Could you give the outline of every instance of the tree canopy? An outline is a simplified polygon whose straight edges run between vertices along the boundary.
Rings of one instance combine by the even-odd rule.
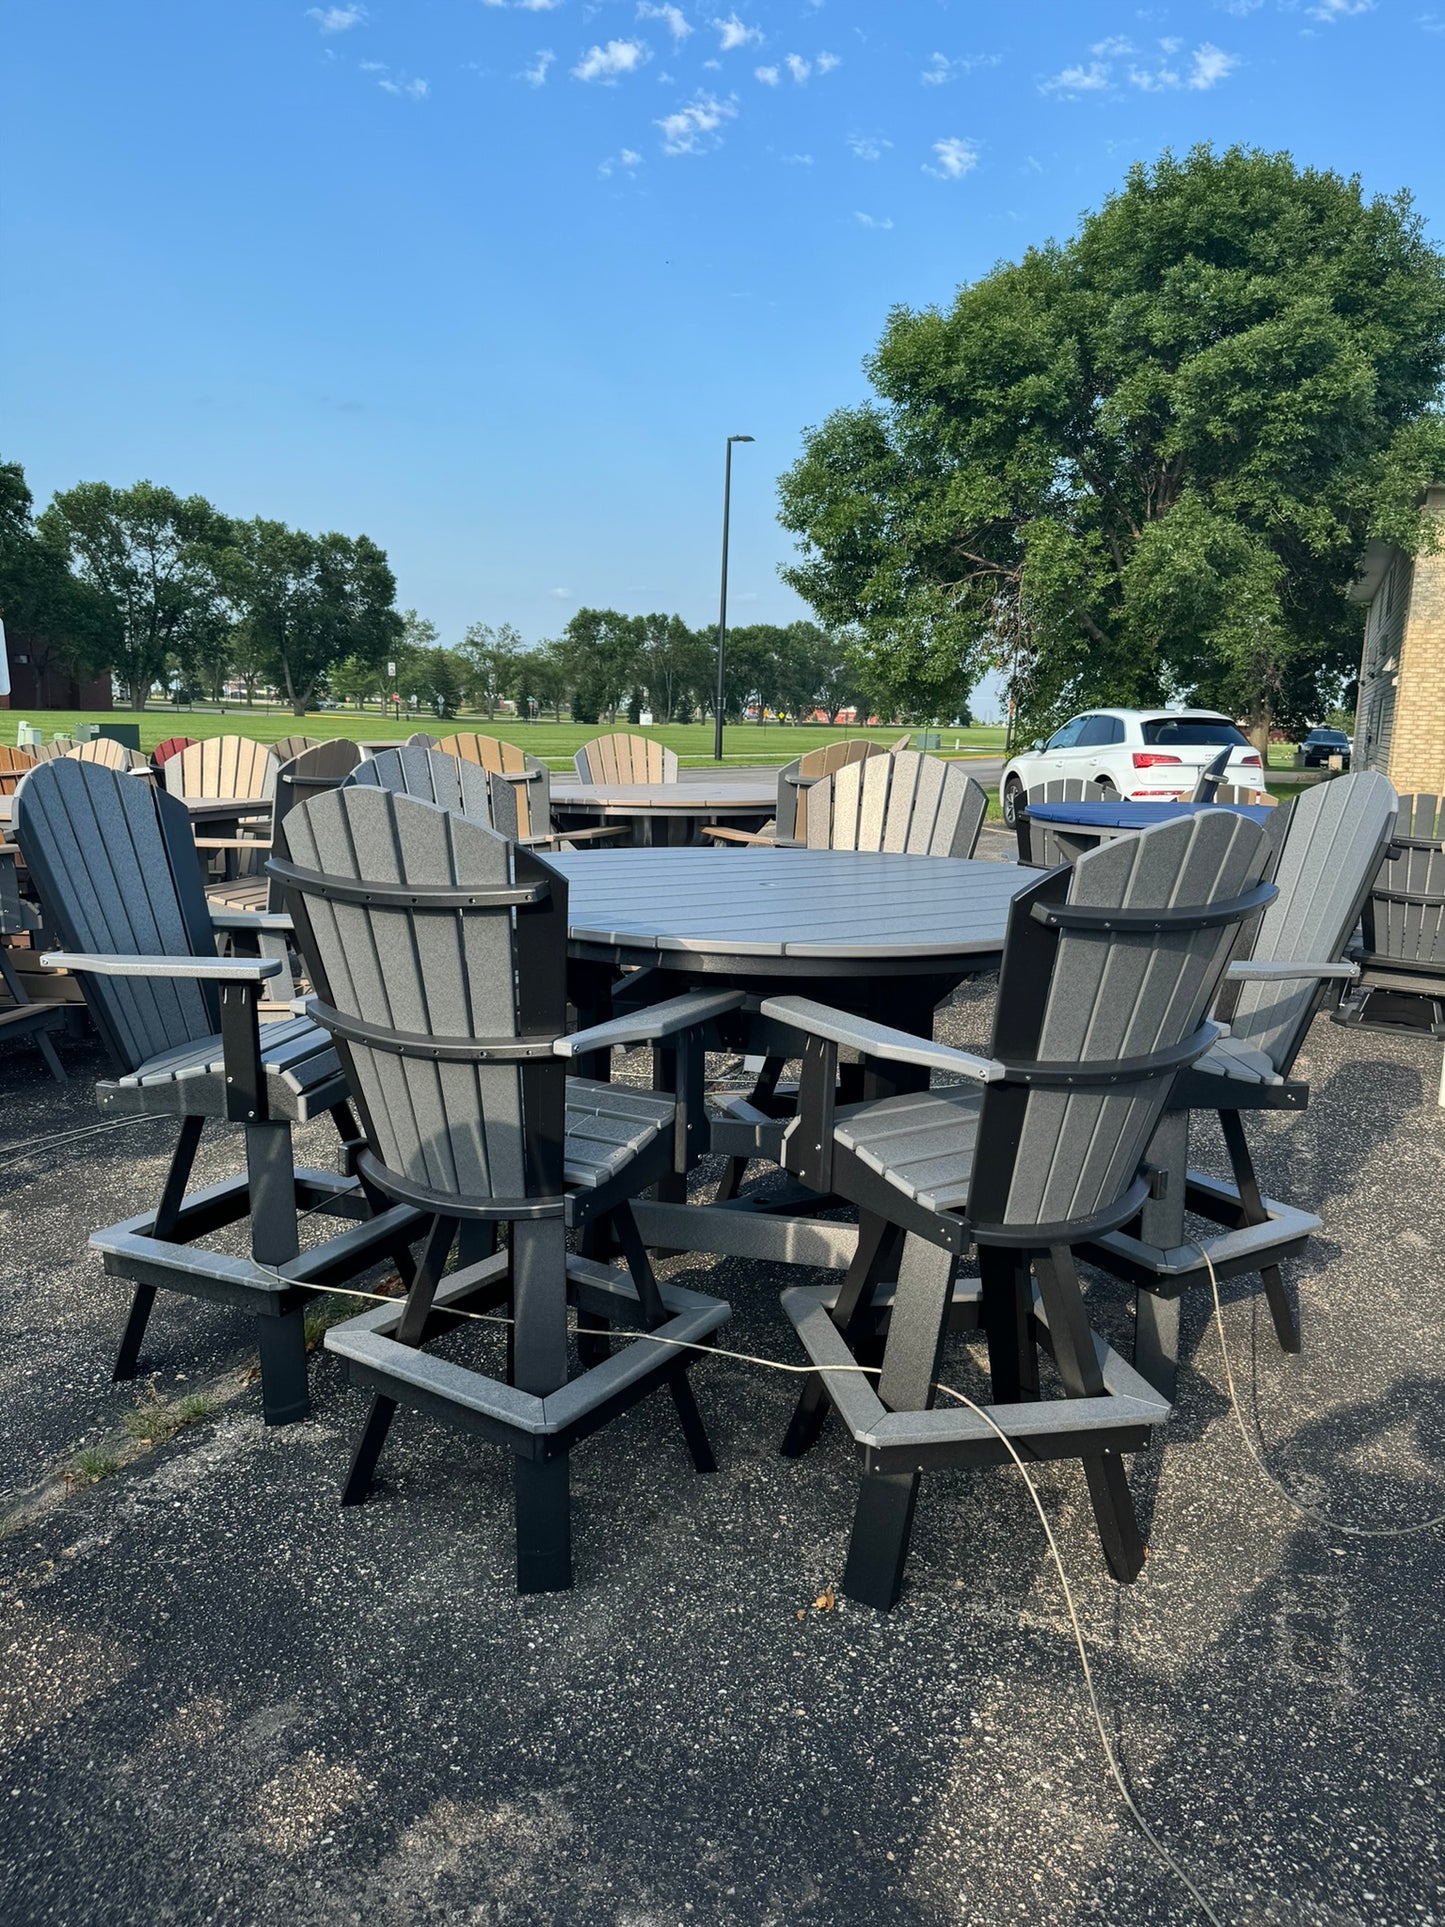
[[[896,309],[867,368],[879,399],[837,412],[807,435],[803,456],[781,482],[781,520],[799,539],[801,559],[783,573],[829,626],[851,631],[855,661],[903,706],[1005,666],[1025,724],[1040,728],[1085,705],[1195,698],[1249,717],[1259,730],[1323,715],[1358,662],[1359,612],[1344,599],[1367,537],[1381,533],[1411,549],[1430,539],[1419,514],[1420,488],[1445,472],[1445,428],[1436,406],[1445,358],[1445,259],[1429,245],[1407,195],[1366,199],[1357,180],[1296,166],[1288,155],[1204,147],[1131,170],[1125,183],[1066,245],[1048,244],[962,288],[948,311]]]

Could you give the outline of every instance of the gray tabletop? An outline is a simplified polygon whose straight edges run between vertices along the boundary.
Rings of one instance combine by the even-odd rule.
[[[996,862],[814,850],[608,849],[558,854],[546,859],[569,879],[569,939],[576,946],[601,948],[685,969],[689,959],[732,960],[744,972],[754,959],[760,975],[780,961],[946,969],[949,959],[975,959],[1001,950],[1011,899],[1037,877],[1030,871]]]
[[[772,814],[776,804],[776,782],[722,775],[701,781],[643,784],[604,783],[586,784],[568,779],[553,781],[550,795],[554,807],[591,810],[620,815],[651,815],[676,812],[683,815]]]

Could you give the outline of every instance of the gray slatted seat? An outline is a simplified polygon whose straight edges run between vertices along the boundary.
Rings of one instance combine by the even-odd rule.
[[[1352,1027],[1389,1031],[1403,1029],[1445,1038],[1445,801],[1427,793],[1401,796],[1394,838],[1383,860],[1364,909],[1362,969],[1358,993],[1341,1006],[1339,1021]]]
[[[1136,1363],[1158,1389],[1172,1397],[1178,1358],[1180,1294],[1210,1282],[1200,1246],[1220,1279],[1258,1273],[1281,1347],[1299,1350],[1299,1324],[1279,1267],[1320,1227],[1317,1217],[1261,1194],[1242,1120],[1245,1110],[1304,1108],[1309,1088],[1290,1073],[1323,998],[1358,974],[1345,955],[1395,821],[1397,798],[1389,782],[1376,772],[1359,772],[1312,787],[1286,808],[1272,811],[1265,834],[1276,854],[1272,873],[1279,895],[1240,944],[1244,955],[1230,966],[1214,1015],[1230,1029],[1178,1082],[1149,1157],[1158,1171],[1186,1175],[1146,1206],[1137,1225],[1109,1233],[1089,1247],[1089,1259],[1136,1285]],[[1218,1116],[1233,1171],[1233,1184],[1188,1169],[1189,1111],[1213,1110]],[[1185,1237],[1185,1210],[1227,1227],[1193,1245]]]
[[[103,1111],[175,1114],[182,1123],[157,1208],[94,1235],[108,1272],[133,1283],[133,1302],[114,1376],[133,1377],[157,1289],[174,1289],[255,1312],[266,1422],[287,1423],[308,1412],[303,1314],[311,1284],[342,1284],[382,1258],[401,1261],[416,1227],[415,1213],[368,1202],[349,1176],[294,1166],[291,1124],[329,1111],[348,1156],[358,1138],[331,1038],[307,1020],[268,1027],[263,1049],[255,1008],[259,990],[281,968],[273,958],[220,958],[184,804],[151,783],[90,763],[60,758],[35,768],[17,791],[15,832],[39,891],[49,932],[66,947],[43,961],[76,972],[116,1073],[96,1087]],[[246,1174],[188,1195],[187,1187],[205,1123],[223,1119],[245,1127]],[[223,1256],[195,1242],[223,1226],[250,1217],[250,1257]],[[299,1252],[299,1211],[363,1221]]]
[[[479,798],[486,771],[433,751],[392,751],[343,787],[300,806],[287,817],[271,867],[285,894],[317,996],[312,1008],[335,1039],[362,1115],[367,1141],[356,1168],[380,1193],[426,1210],[430,1224],[419,1265],[406,1268],[407,1301],[330,1328],[325,1342],[372,1398],[341,1496],[346,1505],[365,1499],[397,1404],[406,1402],[507,1447],[514,1453],[518,1587],[530,1592],[572,1583],[568,1456],[573,1445],[637,1399],[667,1387],[697,1470],[712,1470],[712,1455],[687,1375],[693,1354],[730,1315],[724,1302],[657,1284],[637,1229],[631,1198],[668,1178],[685,1143],[687,1110],[702,1085],[700,1027],[743,1001],[736,992],[695,993],[566,1037],[566,879],[492,828],[482,809],[466,815],[391,786],[403,778],[438,795]],[[453,1327],[456,1311],[511,1306],[508,1377],[425,1353],[425,1340]],[[650,1039],[677,1096],[567,1077],[567,1059]],[[628,1269],[619,1274],[585,1255],[605,1228],[617,1239]],[[613,1321],[676,1342],[665,1346],[636,1338],[607,1354]],[[586,1316],[574,1375],[568,1356],[568,1304]],[[460,1240],[461,1268],[443,1281],[445,1261]],[[568,1258],[566,1228],[582,1233],[582,1254]],[[507,1250],[495,1251],[495,1228],[509,1226]]]
[[[796,1031],[803,1045],[799,1116],[784,1138],[784,1164],[811,1189],[858,1205],[858,1251],[840,1288],[787,1290],[782,1300],[814,1367],[782,1449],[794,1457],[812,1445],[830,1405],[843,1418],[862,1457],[863,1476],[842,1586],[850,1597],[887,1609],[899,1595],[921,1472],[944,1466],[1006,1462],[998,1431],[968,1409],[934,1409],[942,1347],[949,1327],[982,1323],[987,1338],[995,1425],[1025,1453],[1082,1460],[1106,1559],[1118,1579],[1137,1577],[1144,1555],[1120,1454],[1144,1445],[1169,1404],[1089,1330],[1072,1250],[1135,1216],[1150,1190],[1143,1159],[1176,1080],[1219,1036],[1206,1014],[1242,925],[1274,896],[1263,876],[1271,852],[1259,826],[1224,811],[1163,824],[1044,874],[1013,900],[989,1058],[929,1043],[799,998],[765,998],[761,1014]],[[890,1066],[955,1073],[969,1083],[833,1111],[840,1048]],[[1051,1351],[1064,1396],[1040,1396],[1038,1345]],[[957,1280],[958,1261],[975,1249],[980,1282]],[[876,1386],[857,1367],[876,1365],[882,1351]]]

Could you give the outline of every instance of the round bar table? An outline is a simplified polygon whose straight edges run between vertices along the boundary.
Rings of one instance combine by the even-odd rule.
[[[1200,812],[1226,809],[1248,817],[1263,826],[1279,826],[1285,819],[1280,816],[1278,806],[1174,800],[1135,801],[1122,799],[1111,801],[1073,800],[1020,806],[1017,824],[1021,860],[1028,861],[1028,823],[1035,822],[1049,826],[1065,859],[1069,861],[1104,842],[1130,835],[1153,825]]]
[[[776,813],[776,781],[723,774],[705,779],[646,784],[584,783],[566,778],[553,782],[550,795],[554,817],[563,828],[568,818],[631,823],[637,844],[646,847],[695,844],[700,824],[726,822],[742,827],[759,827]]]
[[[737,988],[755,999],[781,993],[808,996],[920,1036],[932,1036],[933,1009],[966,978],[999,965],[1013,896],[1038,878],[1027,869],[991,861],[761,847],[737,849],[629,849],[563,853],[545,859],[568,880],[569,989],[582,1028],[611,1016],[616,992],[630,1005],[650,1004],[697,985]],[[856,1244],[856,1227],[779,1214],[777,1200],[754,1212],[745,1201],[687,1206],[677,1182],[634,1208],[646,1241],[656,1248],[727,1253],[779,1262],[846,1268]],[[741,1010],[718,1023],[724,1046],[774,1057],[797,1055],[796,1033]],[[779,1158],[783,1120],[721,1121],[712,1122],[711,1148],[731,1156]],[[872,1060],[849,1076],[860,1098],[882,1097],[927,1086],[928,1071]],[[592,1073],[607,1076],[605,1060]]]

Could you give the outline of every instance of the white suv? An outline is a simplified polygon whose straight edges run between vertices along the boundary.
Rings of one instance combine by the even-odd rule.
[[[1071,777],[1098,783],[1108,796],[1137,800],[1189,799],[1201,772],[1227,744],[1232,751],[1223,781],[1258,787],[1264,783],[1261,758],[1235,724],[1217,712],[1155,709],[1098,709],[1075,716],[1045,742],[1033,744],[1006,764],[1000,786],[1004,817],[1010,825],[1024,791],[1049,781]]]

